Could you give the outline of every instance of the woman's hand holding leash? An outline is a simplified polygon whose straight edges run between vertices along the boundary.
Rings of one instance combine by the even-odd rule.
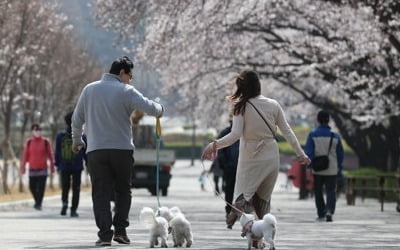
[[[297,157],[297,161],[298,161],[303,165],[308,165],[312,162],[311,161],[308,157],[307,155],[304,155]]]
[[[212,161],[216,158],[217,150],[216,143],[215,141],[210,143],[209,143],[204,150],[202,154],[201,159],[204,159]]]

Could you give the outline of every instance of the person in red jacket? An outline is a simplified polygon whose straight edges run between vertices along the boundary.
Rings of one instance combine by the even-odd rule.
[[[48,160],[50,163],[50,168],[51,174],[55,172],[54,160],[52,148],[50,141],[46,138],[42,136],[41,129],[39,124],[33,124],[31,128],[33,136],[27,140],[24,147],[23,154],[23,158],[21,164],[21,171],[24,175],[26,171],[26,163],[29,163],[29,187],[34,199],[35,203],[34,208],[41,211],[42,206],[42,202],[46,185],[46,181],[48,174]]]

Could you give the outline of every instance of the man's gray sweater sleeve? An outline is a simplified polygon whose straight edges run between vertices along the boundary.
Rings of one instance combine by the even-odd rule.
[[[145,97],[133,87],[128,89],[128,94],[127,96],[129,105],[130,105],[129,109],[133,111],[134,110],[139,110],[144,112],[149,115],[154,116],[160,116],[162,115],[164,111],[164,107],[160,104],[153,101]]]
[[[84,88],[79,98],[78,102],[74,110],[72,118],[72,135],[73,145],[78,145],[82,143],[81,137],[82,135],[82,129],[84,122],[85,124],[84,107],[84,97],[86,92]]]

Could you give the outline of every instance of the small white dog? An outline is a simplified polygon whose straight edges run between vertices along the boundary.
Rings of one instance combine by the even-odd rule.
[[[191,225],[189,221],[185,217],[184,215],[178,207],[172,207],[170,210],[166,207],[161,207],[158,211],[160,215],[169,221],[169,231],[172,235],[174,244],[174,247],[182,247],[186,240],[186,248],[190,248],[193,243],[193,237],[191,229]]]
[[[269,213],[265,215],[262,220],[255,220],[255,216],[253,214],[249,214],[243,213],[240,218],[240,223],[242,227],[242,237],[246,236],[248,243],[246,250],[251,250],[253,240],[258,240],[257,248],[260,249],[264,248],[264,244],[262,239],[268,242],[270,246],[269,250],[275,250],[275,243],[274,243],[277,230],[276,224],[277,224],[276,218],[271,214]]]
[[[158,245],[158,238],[162,239],[161,240],[161,246],[162,248],[166,248],[168,247],[166,243],[168,235],[168,222],[165,218],[160,216],[156,216],[152,208],[148,207],[145,207],[141,210],[140,215],[140,221],[142,221],[147,227],[150,231],[150,248],[154,248],[155,245]]]

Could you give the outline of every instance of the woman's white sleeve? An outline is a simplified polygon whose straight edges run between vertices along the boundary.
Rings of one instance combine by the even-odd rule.
[[[283,110],[279,104],[278,105],[277,125],[278,126],[284,137],[288,142],[291,146],[295,152],[297,156],[304,156],[305,154],[301,147],[299,142],[293,131],[287,121]]]
[[[219,149],[227,147],[239,140],[243,132],[244,123],[244,119],[243,115],[234,115],[233,118],[232,125],[232,129],[230,133],[219,139],[216,142],[217,149]]]

